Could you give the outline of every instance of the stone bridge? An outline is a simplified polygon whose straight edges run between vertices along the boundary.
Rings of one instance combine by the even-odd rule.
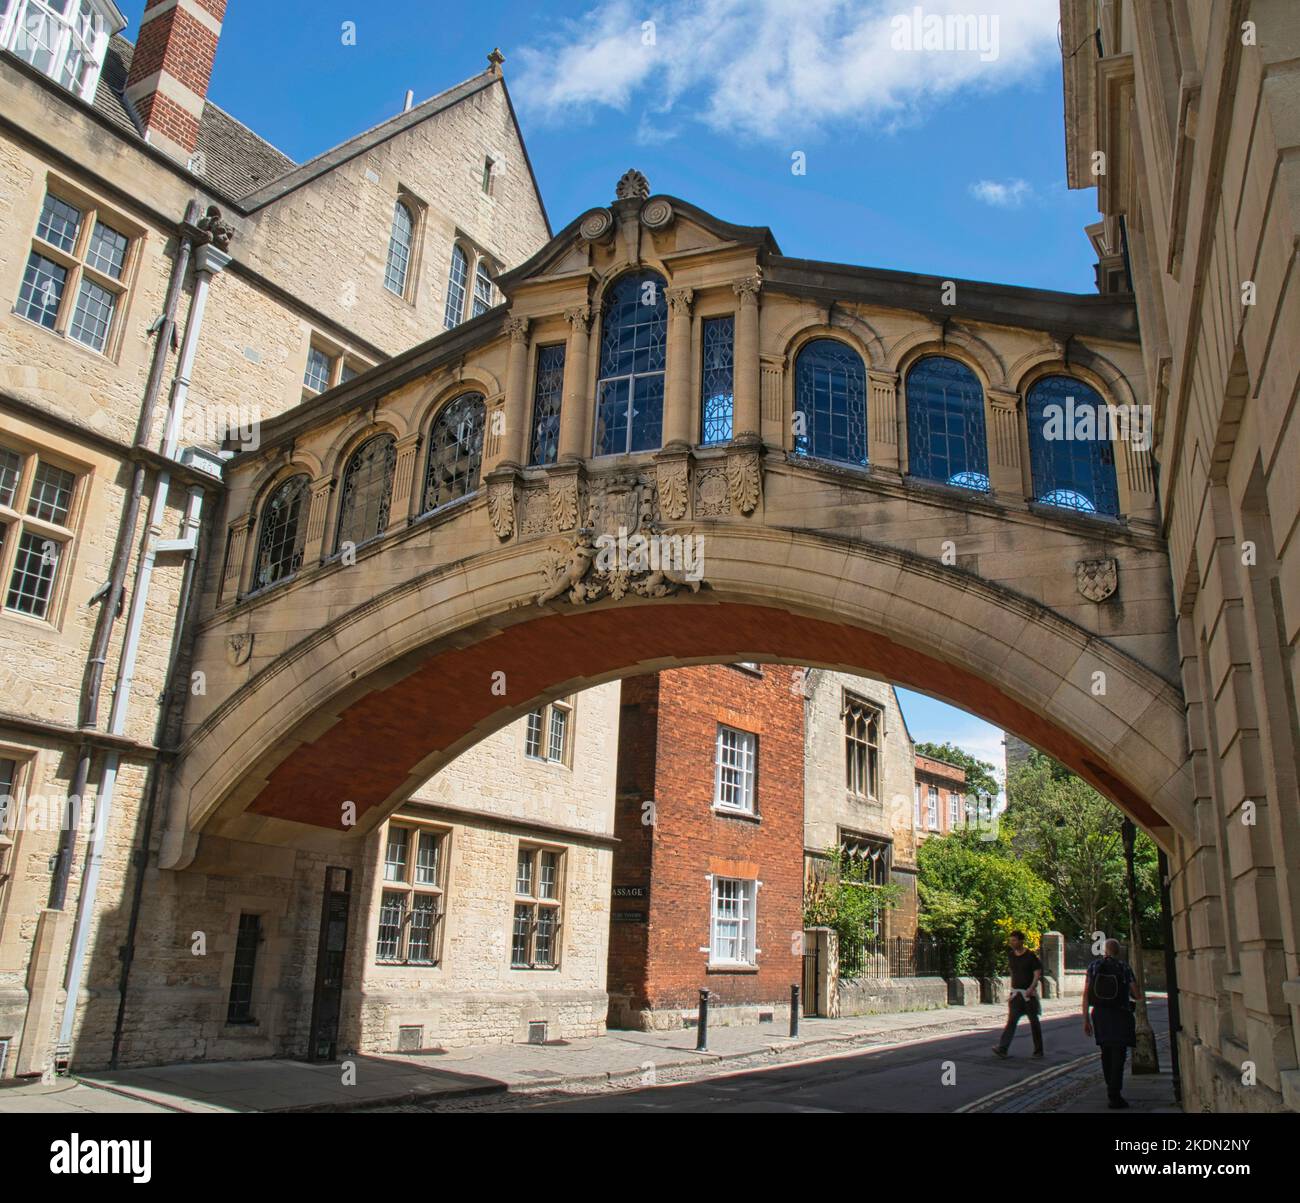
[[[1191,834],[1191,785],[1166,552],[1158,533],[1134,312],[1129,300],[1053,293],[786,258],[767,229],[730,225],[627,174],[613,203],[584,213],[528,262],[497,280],[505,303],[262,426],[259,443],[229,462],[224,523],[214,532],[195,623],[194,684],[171,780],[161,866],[178,869],[249,843],[327,850],[359,840],[445,762],[546,699],[638,671],[716,661],[784,661],[878,676],[957,704],[1040,746],[1094,784],[1175,855],[1174,834]]]

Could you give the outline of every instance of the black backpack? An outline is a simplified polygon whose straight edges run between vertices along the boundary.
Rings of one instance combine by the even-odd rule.
[[[1128,1003],[1127,977],[1124,965],[1116,959],[1106,957],[1097,963],[1093,973],[1090,990],[1092,1005],[1105,1008],[1119,1008],[1126,1007]]]

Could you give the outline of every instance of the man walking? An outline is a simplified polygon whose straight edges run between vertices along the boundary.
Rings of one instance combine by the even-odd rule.
[[[1007,1024],[998,1043],[993,1049],[994,1054],[1005,1059],[1021,1016],[1028,1016],[1034,1047],[1033,1057],[1043,1057],[1043,1046],[1038,989],[1042,974],[1042,965],[1035,953],[1025,947],[1025,934],[1017,930],[1009,935],[1011,991]]]
[[[1104,945],[1104,956],[1089,963],[1083,995],[1083,1024],[1085,1036],[1095,1034],[1096,1044],[1100,1047],[1104,1079],[1107,1087],[1109,1109],[1123,1109],[1129,1106],[1121,1094],[1126,1050],[1137,1045],[1133,1002],[1137,997],[1136,981],[1130,965],[1119,959],[1120,944],[1114,939],[1107,939]]]

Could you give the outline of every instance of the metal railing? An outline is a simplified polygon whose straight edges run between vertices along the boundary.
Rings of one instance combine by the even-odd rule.
[[[878,938],[870,930],[850,935],[841,933],[839,939],[839,978],[846,981],[877,980],[926,976],[945,976],[940,946],[932,937],[921,934],[911,937]]]

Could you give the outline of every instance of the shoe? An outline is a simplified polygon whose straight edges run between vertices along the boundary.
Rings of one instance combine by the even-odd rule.
[[[1109,1099],[1108,1104],[1108,1109],[1128,1109],[1129,1105],[1126,1100],[1118,1096],[1116,1096]]]
[[[993,1046],[992,1052],[997,1056],[1004,1059],[1008,1057],[1007,1051],[1000,1046]]]
[[[1040,1059],[1044,1057],[1044,1050],[1038,1049],[1033,1052],[1032,1057]]]

